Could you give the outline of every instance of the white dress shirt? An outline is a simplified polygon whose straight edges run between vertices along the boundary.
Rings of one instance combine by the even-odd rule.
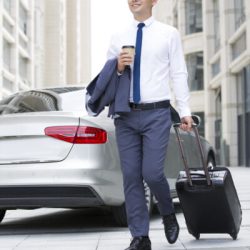
[[[143,29],[143,35],[141,55],[140,92],[141,98],[140,103],[148,103],[166,100],[171,100],[170,86],[170,82],[175,95],[176,102],[179,113],[181,117],[192,115],[189,108],[189,91],[187,81],[187,71],[183,53],[181,41],[179,33],[175,28],[157,21],[152,17],[151,17],[145,21],[144,20],[145,26]],[[107,57],[110,59],[119,56],[122,46],[127,45],[135,45],[138,21],[134,20],[132,24],[124,30],[113,35]],[[131,80],[130,97],[130,101],[133,102],[133,86],[132,88],[133,79]],[[131,65],[131,69],[133,70],[133,65]]]

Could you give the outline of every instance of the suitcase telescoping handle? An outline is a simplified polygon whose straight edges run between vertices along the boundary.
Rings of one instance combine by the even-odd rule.
[[[196,137],[197,144],[201,158],[204,171],[206,177],[207,185],[211,185],[211,179],[208,170],[206,162],[204,153],[201,142],[198,130],[197,128],[200,122],[200,118],[197,116],[192,116],[192,118],[194,122],[192,125],[192,128],[195,134],[195,139]],[[190,186],[193,186],[192,180],[189,167],[188,166],[187,160],[185,156],[183,145],[181,140],[180,131],[179,132],[180,128],[181,122],[175,122],[173,126],[175,130],[177,139],[179,146],[185,169],[185,170]]]

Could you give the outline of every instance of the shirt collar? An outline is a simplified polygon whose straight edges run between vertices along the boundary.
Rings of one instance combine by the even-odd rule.
[[[151,25],[154,21],[155,20],[153,16],[150,17],[146,20],[143,22],[145,25],[145,27],[147,27]],[[136,28],[138,24],[140,23],[142,22],[140,22],[136,20],[134,20],[134,25]]]

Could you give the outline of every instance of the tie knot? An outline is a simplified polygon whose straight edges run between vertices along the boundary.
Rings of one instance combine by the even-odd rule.
[[[140,23],[136,26],[140,29],[142,29],[145,25],[145,23]]]

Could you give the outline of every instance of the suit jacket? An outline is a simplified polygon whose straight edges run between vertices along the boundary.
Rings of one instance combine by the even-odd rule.
[[[126,67],[122,75],[118,77],[117,70],[117,59],[111,59],[106,62],[102,70],[86,88],[88,97],[86,105],[87,105],[86,109],[91,111],[92,115],[96,116],[100,114],[104,110],[105,106],[109,106],[109,111],[108,116],[114,117],[115,114],[126,112],[130,112],[131,110],[129,106],[130,86],[131,76],[131,72],[130,67]]]

